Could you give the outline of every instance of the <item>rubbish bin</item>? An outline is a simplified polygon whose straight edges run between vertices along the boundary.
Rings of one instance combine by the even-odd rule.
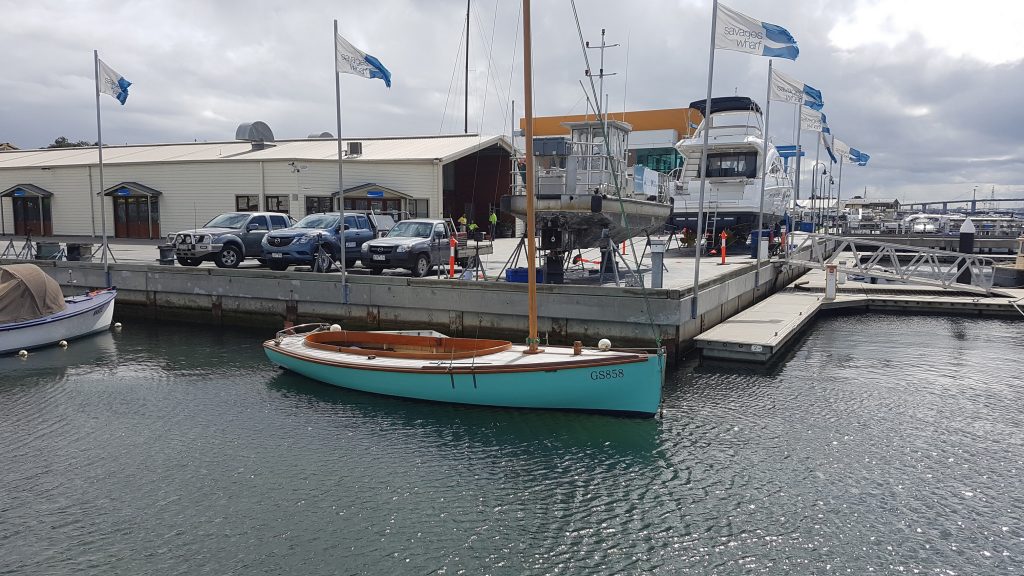
[[[174,246],[173,244],[164,244],[158,246],[159,254],[158,260],[160,265],[174,265],[175,261]]]
[[[36,243],[36,255],[35,259],[40,260],[51,260],[56,258],[60,250],[60,246],[59,242],[45,241],[40,241]]]
[[[66,256],[68,261],[92,262],[92,249],[93,245],[89,243],[66,243]]]
[[[769,229],[759,231],[755,230],[751,232],[749,241],[750,243],[751,251],[750,258],[758,258],[758,239],[760,239],[760,243],[764,245],[762,257],[767,258],[768,256],[768,246],[771,235],[771,230]]]

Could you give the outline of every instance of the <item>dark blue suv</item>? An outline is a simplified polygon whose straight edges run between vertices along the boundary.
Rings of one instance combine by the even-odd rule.
[[[333,261],[339,261],[341,256],[342,233],[344,235],[346,267],[353,267],[361,255],[362,244],[376,235],[370,220],[363,214],[345,213],[343,223],[340,213],[309,214],[292,227],[273,231],[265,235],[262,241],[263,259],[272,270],[284,270],[291,265],[303,265],[314,266],[319,246],[323,247]],[[317,268],[325,271],[330,269],[332,262],[320,262]]]

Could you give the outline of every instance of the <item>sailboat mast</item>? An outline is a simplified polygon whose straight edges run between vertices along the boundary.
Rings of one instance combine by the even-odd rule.
[[[469,54],[470,32],[470,4],[471,0],[467,0],[466,23],[466,40],[465,63],[465,81],[464,98],[464,133],[468,134],[468,96],[469,81],[468,77],[469,71]]]
[[[536,262],[534,198],[535,180],[533,154],[533,128],[532,56],[530,0],[523,0],[523,11],[524,85],[525,99],[524,108],[525,120],[524,135],[525,139],[526,185],[526,214],[527,234],[526,243],[528,266],[528,317],[529,335],[527,341],[530,353],[537,353],[539,344],[537,313]]]

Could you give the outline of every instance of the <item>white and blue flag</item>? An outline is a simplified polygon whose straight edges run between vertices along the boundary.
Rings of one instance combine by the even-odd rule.
[[[870,156],[854,148],[850,148],[849,155],[851,161],[856,163],[860,166],[864,166],[869,162]]]
[[[830,159],[832,164],[840,162],[840,158],[838,158],[833,150],[833,143],[835,140],[833,135],[831,138],[825,136],[827,135],[823,132],[818,134],[822,145],[825,149]]]
[[[796,60],[799,52],[795,38],[783,27],[751,18],[719,3],[718,6],[715,36],[715,48],[731,50],[758,55]]]
[[[339,35],[336,35],[336,72],[352,74],[366,78],[378,78],[383,80],[389,89],[391,85],[391,74],[378,59],[360,50]]]
[[[829,133],[829,129],[826,121],[825,114],[819,111],[811,109],[805,106],[800,106],[800,126],[802,130],[806,130],[820,132]]]
[[[804,84],[773,68],[769,82],[769,100],[788,102],[805,106],[814,110],[821,110],[823,106],[822,95],[820,91],[808,85]]]
[[[100,93],[109,94],[124,105],[128,96],[128,88],[133,84],[118,73],[101,60],[98,60],[99,72],[99,76],[98,80]]]

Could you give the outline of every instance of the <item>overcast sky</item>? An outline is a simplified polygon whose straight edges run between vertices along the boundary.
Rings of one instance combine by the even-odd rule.
[[[279,140],[335,130],[332,20],[350,42],[381,60],[393,74],[393,87],[347,74],[341,77],[345,135],[355,137],[463,132],[463,42],[465,0],[304,1],[222,0],[45,1],[0,0],[0,35],[5,41],[0,65],[0,139],[24,148],[42,147],[59,137],[96,140],[92,51],[133,83],[126,107],[102,96],[104,139],[108,144],[232,140],[237,124],[257,120],[268,122]],[[844,166],[843,197],[855,194],[911,200],[970,198],[976,185],[978,197],[1024,195],[1024,2],[987,0],[953,4],[919,0],[780,1],[731,0],[727,5],[750,16],[786,27],[800,43],[797,61],[775,60],[778,69],[822,91],[830,125],[838,138],[872,156],[868,167]],[[622,45],[606,51],[605,70],[617,74],[604,81],[612,111],[683,107],[706,94],[711,0],[578,0],[584,38],[597,45],[603,27],[609,42]],[[520,3],[509,0],[473,0],[470,43],[470,132],[509,133],[512,99],[517,119],[523,113]],[[537,116],[583,113],[583,59],[570,0],[533,1],[534,107]],[[719,49],[715,58],[714,95],[749,95],[764,104],[768,59]],[[793,105],[774,103],[770,131],[776,144],[794,143]]]

